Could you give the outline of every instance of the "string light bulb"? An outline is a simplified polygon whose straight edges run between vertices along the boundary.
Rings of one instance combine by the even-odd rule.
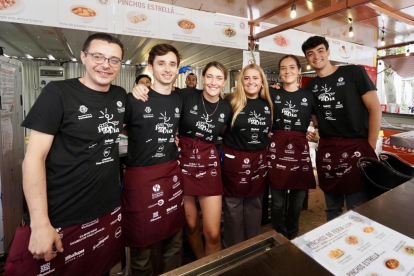
[[[310,70],[311,68],[310,64],[309,66],[308,64],[306,67],[307,70]]]
[[[296,18],[297,14],[296,10],[296,6],[294,2],[291,7],[290,17],[293,19]]]
[[[349,37],[352,37],[350,38],[354,37],[353,24],[352,26],[353,21],[352,18],[348,18],[350,22],[351,25],[349,29]]]

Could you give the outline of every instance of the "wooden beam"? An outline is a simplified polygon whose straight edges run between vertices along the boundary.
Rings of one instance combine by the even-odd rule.
[[[369,4],[365,4],[365,6],[384,14],[398,21],[414,26],[414,21],[411,20],[402,16],[398,15],[391,11],[376,5],[372,3],[367,3]]]
[[[411,45],[409,44],[414,44],[414,41],[410,42],[405,42],[396,44],[392,44],[381,47],[378,47],[377,50],[383,50],[393,48],[404,46]]]
[[[256,25],[263,21],[268,19],[274,16],[280,12],[286,9],[292,5],[292,3],[293,2],[289,1],[283,5],[272,10],[268,12],[256,19],[250,21],[251,24]]]
[[[252,36],[253,39],[258,39],[280,32],[302,25],[314,20],[320,19],[339,12],[347,9],[347,2],[342,2],[329,7],[307,15],[293,20],[289,22],[280,25],[269,29],[259,33]]]
[[[321,10],[312,13],[298,18],[270,29],[264,31],[254,35],[252,35],[252,39],[258,39],[280,32],[290,29],[292,29],[296,27],[307,23],[312,21],[327,17],[333,14],[361,5],[372,2],[374,0],[348,0],[341,2],[335,1],[332,1],[337,3]]]
[[[414,56],[414,53],[409,53],[409,56],[406,56],[405,52],[404,54],[400,54],[385,56],[376,58],[379,60],[382,60],[386,58],[389,59],[393,59],[407,57]]]

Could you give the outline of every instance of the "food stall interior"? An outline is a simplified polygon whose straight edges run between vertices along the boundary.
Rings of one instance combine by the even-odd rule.
[[[235,17],[248,21],[248,30],[249,36],[244,50],[251,49],[260,52],[260,65],[264,70],[269,81],[276,81],[278,74],[277,63],[287,53],[283,51],[275,52],[261,50],[261,42],[264,38],[272,36],[275,44],[283,48],[287,43],[274,35],[292,29],[350,43],[361,46],[379,49],[406,46],[414,43],[414,2],[410,0],[301,0],[297,1],[285,0],[238,1],[230,0],[209,1],[205,0],[160,0],[156,1],[141,1],[155,5],[161,4]],[[19,101],[23,105],[15,123],[17,125],[27,113],[41,91],[40,66],[63,67],[63,79],[83,76],[84,69],[80,61],[80,52],[86,38],[95,32],[70,28],[9,22],[0,9],[0,47],[3,47],[4,57],[0,57],[0,61],[23,67],[21,94]],[[202,68],[211,61],[221,61],[230,71],[230,78],[225,90],[229,93],[234,85],[238,71],[243,68],[243,50],[235,48],[150,37],[138,36],[118,32],[115,36],[125,45],[124,63],[119,78],[113,82],[131,92],[136,75],[146,72],[146,64],[150,48],[159,43],[169,43],[176,47],[182,55],[181,66],[191,66],[199,80],[197,88],[202,89],[202,84],[200,80]],[[20,144],[19,151],[12,157],[0,153],[1,168],[1,187],[3,208],[0,212],[4,214],[1,228],[4,239],[4,248],[0,247],[0,253],[7,251],[11,243],[15,230],[21,219],[22,212],[21,165],[24,154],[24,135],[14,135],[15,144]],[[267,237],[257,245],[260,250],[280,246],[272,237]],[[311,77],[315,76],[313,69],[309,67],[303,55],[298,55],[302,68],[302,73]],[[343,46],[340,60],[331,60],[334,65],[344,65],[349,63],[349,56]],[[185,74],[180,74],[175,86],[184,87]],[[292,5],[295,5],[296,18],[292,18]],[[259,27],[262,22],[270,25],[267,29]],[[290,252],[294,249],[284,246],[279,253],[283,254],[283,248]],[[5,178],[10,169],[15,177]],[[92,2],[108,3],[104,0],[96,0]],[[376,67],[376,57],[370,66]],[[413,57],[413,53],[408,51],[408,56]],[[325,275],[324,271],[315,275]],[[120,3],[129,1],[114,1]],[[131,20],[140,20],[135,17]]]

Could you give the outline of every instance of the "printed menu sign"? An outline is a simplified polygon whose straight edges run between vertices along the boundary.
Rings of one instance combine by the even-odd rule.
[[[355,212],[351,211],[292,241],[294,244],[328,270],[335,275],[352,276],[414,276],[414,240]]]
[[[27,0],[13,0],[15,1],[8,1],[11,2],[7,7],[0,10],[0,21],[5,21],[18,23],[38,25],[59,27],[58,22],[58,1],[42,0],[31,1]]]
[[[133,35],[194,43],[220,46],[243,49],[247,49],[248,34],[247,30],[248,24],[246,20],[220,15],[159,3],[143,1],[118,1],[114,3],[115,17],[115,33],[120,33],[128,35]]]
[[[0,10],[0,20],[3,21],[84,30],[95,32],[105,32],[178,41],[246,49],[248,42],[248,20],[244,19],[195,10],[144,0],[61,0],[56,1],[44,0],[14,0],[12,4],[6,8]]]
[[[355,64],[358,64],[370,66],[375,66],[376,49],[348,42],[330,38],[326,38],[329,44],[330,50],[330,60]],[[304,41],[315,34],[312,34],[292,29],[284,31],[260,39],[260,50],[265,51],[304,56],[301,47]],[[260,32],[276,26],[268,23],[260,23]]]

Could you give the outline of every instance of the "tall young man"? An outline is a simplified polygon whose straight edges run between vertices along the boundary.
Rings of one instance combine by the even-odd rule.
[[[23,187],[29,210],[29,214],[24,217],[25,225],[17,229],[14,241],[6,265],[6,275],[101,275],[107,272],[119,261],[123,254],[123,249],[120,206],[121,202],[119,180],[118,137],[122,128],[125,109],[126,93],[122,88],[111,84],[120,71],[123,54],[123,45],[119,40],[107,34],[99,33],[88,37],[81,53],[81,59],[86,68],[86,74],[81,78],[49,83],[43,90],[21,126],[32,129],[27,151],[23,164]]]
[[[193,73],[189,73],[186,78],[186,79],[185,83],[187,88],[196,88],[197,86],[197,76]]]
[[[175,143],[175,137],[183,105],[181,97],[175,92],[171,92],[172,84],[175,78],[180,60],[178,51],[172,46],[168,44],[158,44],[151,49],[148,60],[148,69],[153,75],[154,83],[150,88],[148,101],[144,102],[134,98],[132,94],[128,95],[126,107],[125,121],[128,132],[128,156],[127,167],[124,177],[122,200],[123,223],[126,243],[131,249],[131,269],[133,275],[153,275],[153,271],[150,256],[152,244],[162,241],[163,251],[163,271],[166,272],[179,266],[180,254],[182,246],[182,229],[185,223],[183,203],[183,191],[181,173],[178,161],[178,149]]]
[[[305,41],[302,45],[302,49],[309,64],[315,69],[317,76],[306,85],[306,89],[310,90],[316,99],[317,107],[317,116],[319,127],[320,138],[316,159],[319,182],[320,187],[324,191],[327,208],[326,213],[328,221],[342,214],[342,210],[345,199],[348,211],[367,199],[362,189],[362,183],[360,179],[360,173],[356,163],[361,156],[376,156],[374,151],[380,127],[381,115],[381,110],[375,86],[369,78],[364,68],[360,66],[352,65],[338,67],[331,64],[329,60],[330,51],[328,43],[324,37],[314,36]]]

